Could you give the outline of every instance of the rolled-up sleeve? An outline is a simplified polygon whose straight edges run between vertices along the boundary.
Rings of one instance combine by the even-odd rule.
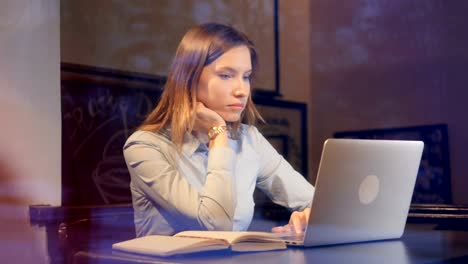
[[[257,186],[261,189],[271,198],[273,202],[293,210],[302,210],[311,206],[312,199],[314,194],[314,187],[282,157],[256,128],[252,128],[254,136],[255,146],[256,150],[259,155],[259,162],[260,168],[257,180]]]
[[[236,198],[233,189],[235,161],[235,152],[229,148],[213,148],[209,153],[206,180],[200,191],[188,182],[168,155],[161,147],[156,144],[143,141],[129,141],[124,147],[124,156],[132,178],[132,184],[148,198],[166,212],[171,214],[171,219],[177,219],[177,215],[194,222],[189,226],[198,226],[202,229],[213,230],[232,230]]]

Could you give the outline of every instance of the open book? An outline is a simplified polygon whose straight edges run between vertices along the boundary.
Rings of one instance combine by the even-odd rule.
[[[226,249],[243,252],[248,251],[263,251],[285,249],[287,244],[280,239],[278,234],[263,232],[241,232],[219,231],[184,231],[171,236],[152,235],[133,239],[113,244],[112,249],[133,253],[161,256],[168,256],[176,254]]]

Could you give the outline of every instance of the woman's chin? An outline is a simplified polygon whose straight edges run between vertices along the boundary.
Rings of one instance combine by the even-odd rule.
[[[227,122],[231,123],[238,122],[240,119],[240,115],[234,115],[230,114],[232,115],[222,115],[222,118]]]

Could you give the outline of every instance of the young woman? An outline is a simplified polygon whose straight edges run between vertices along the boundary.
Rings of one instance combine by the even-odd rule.
[[[183,230],[227,230],[242,231],[248,228],[252,220],[254,209],[253,193],[256,186],[265,191],[274,202],[292,210],[290,224],[272,229],[276,232],[294,231],[301,233],[307,222],[314,188],[273,148],[254,126],[256,120],[261,118],[252,101],[250,84],[257,65],[257,55],[254,45],[244,34],[231,27],[221,24],[209,23],[194,27],[185,34],[177,50],[159,103],[139,128],[128,139],[124,146],[124,154],[131,177],[131,187],[137,236],[156,234],[170,235]]]

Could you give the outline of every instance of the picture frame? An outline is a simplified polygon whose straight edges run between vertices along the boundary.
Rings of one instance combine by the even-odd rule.
[[[336,132],[333,137],[338,138],[371,139],[400,140],[420,140],[424,142],[424,148],[412,199],[412,204],[452,204],[450,162],[449,147],[448,128],[447,124],[432,124],[427,125],[378,129],[374,129],[355,131],[350,131]]]
[[[66,63],[61,63],[62,138],[62,206],[116,204],[131,203],[131,196],[129,187],[130,177],[123,155],[122,148],[126,139],[154,107],[159,99],[165,81],[165,77],[122,71],[111,69]]]

